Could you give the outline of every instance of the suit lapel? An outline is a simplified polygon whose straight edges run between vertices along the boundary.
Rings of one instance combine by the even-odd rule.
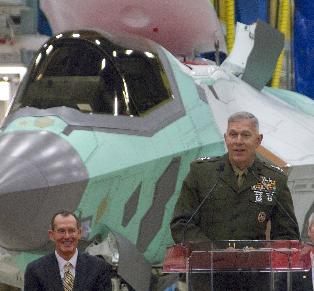
[[[239,190],[239,192],[247,191],[250,188],[258,182],[258,179],[255,177],[250,173],[249,172],[242,186]]]
[[[245,191],[246,191],[254,185],[255,185],[259,182],[260,182],[259,178],[262,173],[261,174],[262,168],[259,162],[256,158],[251,168],[251,170],[249,170],[246,178],[241,188],[240,187],[240,192]],[[251,172],[254,171],[254,174]]]
[[[84,283],[87,272],[85,260],[84,256],[81,255],[79,251],[78,255],[76,268],[75,273],[74,287],[73,290],[83,290],[85,285]]]
[[[224,170],[221,176],[221,178],[224,182],[226,184],[235,192],[238,192],[238,188],[237,181],[235,174],[229,161],[227,155],[225,155],[224,158],[224,166],[225,164]]]
[[[47,277],[49,277],[49,280],[52,286],[53,286],[53,290],[63,290],[63,286],[60,274],[59,265],[58,267],[58,262],[54,253],[53,253],[47,257],[47,263],[45,267],[47,272]]]
[[[239,193],[247,190],[254,185],[259,182],[258,178],[261,174],[261,169],[262,169],[259,162],[256,158],[252,166],[252,168],[254,171],[255,175],[253,175],[251,171],[249,171],[245,180],[241,188],[239,190],[236,176],[228,159],[228,155],[224,155],[224,162],[225,166],[223,174],[221,178],[234,192]]]

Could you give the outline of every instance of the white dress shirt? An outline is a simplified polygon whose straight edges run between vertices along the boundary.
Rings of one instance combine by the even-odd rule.
[[[72,266],[71,271],[72,274],[75,279],[75,272],[77,261],[78,254],[78,250],[76,248],[76,251],[72,258],[68,261],[64,260],[55,250],[55,253],[58,263],[61,279],[63,280],[64,276],[64,268],[67,263],[71,263]]]

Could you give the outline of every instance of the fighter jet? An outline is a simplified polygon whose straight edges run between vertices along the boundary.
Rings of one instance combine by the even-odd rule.
[[[60,209],[68,209],[76,212],[82,221],[83,229],[82,249],[88,246],[92,254],[105,255],[99,247],[105,243],[108,233],[113,233],[118,243],[120,275],[136,290],[148,290],[151,265],[161,263],[167,247],[173,243],[170,235],[169,222],[184,178],[188,173],[190,161],[200,157],[221,155],[226,152],[223,136],[228,115],[239,110],[250,111],[258,117],[265,137],[259,153],[265,157],[288,169],[299,225],[305,223],[304,204],[307,212],[313,209],[313,182],[314,150],[314,132],[313,101],[296,93],[264,87],[279,54],[282,41],[280,34],[273,34],[275,41],[270,41],[276,52],[264,62],[265,66],[253,70],[260,55],[259,45],[262,36],[273,33],[266,24],[260,23],[256,26],[241,26],[241,35],[251,40],[251,50],[239,61],[232,53],[221,66],[202,59],[197,59],[197,64],[184,64],[181,53],[175,54],[176,49],[168,50],[148,36],[144,37],[113,31],[105,32],[98,29],[79,29],[68,31],[58,31],[41,47],[20,86],[1,129],[0,140],[0,244],[2,248],[0,281],[20,288],[23,284],[23,274],[27,263],[51,250],[47,234],[51,216]],[[210,44],[190,46],[184,50],[184,55],[192,56],[196,47],[208,50],[215,49],[216,36]],[[140,277],[134,275],[134,269],[141,273]],[[127,11],[140,11],[128,6]],[[158,1],[150,1],[151,5],[157,5]],[[300,196],[301,191],[309,196]],[[208,11],[213,11],[208,3]],[[259,77],[261,71],[267,72]],[[302,188],[298,185],[310,185]]]

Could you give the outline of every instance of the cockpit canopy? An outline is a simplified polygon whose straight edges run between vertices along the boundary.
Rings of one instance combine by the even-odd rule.
[[[58,35],[51,39],[43,46],[35,57],[33,67],[28,77],[27,83],[18,93],[13,105],[13,111],[26,106],[42,109],[63,106],[74,108],[85,113],[110,114],[108,115],[143,116],[162,103],[172,101],[173,97],[169,81],[157,53],[146,47],[137,44],[132,46],[121,40],[114,42],[102,34],[92,31],[79,31],[76,33],[70,32]]]

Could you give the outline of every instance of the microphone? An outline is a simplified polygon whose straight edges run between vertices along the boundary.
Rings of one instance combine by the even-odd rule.
[[[254,177],[258,179],[270,195],[275,201],[276,203],[284,214],[288,217],[291,222],[299,229],[298,223],[296,222],[294,218],[292,218],[290,214],[288,212],[278,200],[275,195],[273,195],[271,191],[265,183],[261,178],[261,177],[257,175],[254,171],[252,167],[249,167],[248,170],[249,171],[253,174]],[[299,233],[299,241],[301,241],[301,238]]]
[[[185,237],[188,225],[189,225],[193,218],[197,215],[207,199],[211,196],[210,195],[212,192],[216,187],[222,174],[224,170],[225,164],[223,163],[221,163],[217,169],[217,170],[219,173],[218,177],[215,183],[210,189],[206,195],[193,213],[186,223],[183,231],[182,240],[181,240],[183,245],[185,242]]]

